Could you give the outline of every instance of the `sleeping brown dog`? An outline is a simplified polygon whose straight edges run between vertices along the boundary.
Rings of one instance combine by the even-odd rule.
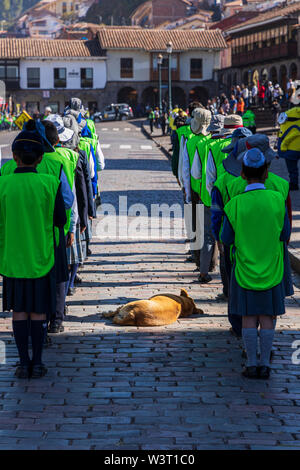
[[[189,297],[186,291],[182,289],[179,296],[171,294],[163,294],[154,296],[147,300],[134,301],[118,308],[116,311],[103,314],[105,318],[113,317],[113,322],[120,325],[147,326],[158,326],[167,325],[176,322],[179,317],[187,317],[196,314],[203,314],[202,310],[197,308],[193,299]]]

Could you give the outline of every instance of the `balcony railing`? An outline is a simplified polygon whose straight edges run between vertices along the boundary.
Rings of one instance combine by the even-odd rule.
[[[237,66],[246,65],[259,62],[264,62],[270,60],[278,59],[286,57],[297,57],[297,43],[291,42],[257,49],[250,51],[233,55],[232,58],[232,66]]]
[[[151,74],[150,80],[153,81],[157,81],[157,83],[159,79],[159,75],[158,70],[152,70],[150,76]],[[172,81],[179,81],[180,79],[179,74],[179,70],[174,70],[173,68],[172,73]],[[162,81],[167,82],[168,80],[168,70],[164,69],[161,72],[162,80]]]

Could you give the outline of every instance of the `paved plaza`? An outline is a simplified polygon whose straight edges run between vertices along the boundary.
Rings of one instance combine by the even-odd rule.
[[[217,294],[222,292],[219,274],[213,273],[213,281],[205,286],[198,284],[194,265],[186,262],[186,246],[183,239],[145,240],[144,235],[139,239],[105,240],[95,236],[91,247],[92,252],[82,271],[83,282],[72,297],[68,298],[69,314],[65,323],[65,333],[52,336],[52,345],[45,350],[44,361],[48,368],[48,375],[41,380],[20,381],[13,376],[18,355],[12,335],[11,314],[0,314],[0,340],[5,342],[7,361],[0,366],[0,449],[107,449],[120,450],[272,449],[300,449],[300,392],[299,387],[300,365],[292,364],[293,342],[300,339],[300,279],[294,273],[295,295],[287,301],[287,314],[278,320],[271,380],[248,380],[242,377],[242,342],[230,334],[227,318],[227,305],[216,300]],[[127,197],[128,206],[142,203],[150,210],[151,204],[182,204],[182,197],[166,156],[151,140],[145,137],[138,122],[100,124],[98,129],[106,159],[106,168],[101,178],[102,203],[114,205],[119,220],[124,214],[118,210],[119,196]],[[101,315],[131,300],[147,298],[158,293],[179,293],[181,288],[185,288],[205,314],[181,320],[170,326],[149,328],[117,327]],[[98,234],[99,219],[94,228]]]

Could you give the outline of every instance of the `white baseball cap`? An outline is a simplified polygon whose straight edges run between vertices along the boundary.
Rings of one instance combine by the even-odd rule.
[[[57,114],[52,114],[48,116],[47,115],[46,120],[51,122],[56,126],[58,133],[60,142],[66,142],[72,139],[73,135],[74,135],[74,131],[65,127],[64,124],[62,117]]]

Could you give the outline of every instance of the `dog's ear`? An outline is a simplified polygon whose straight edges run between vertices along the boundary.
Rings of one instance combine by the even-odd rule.
[[[181,288],[180,296],[185,297],[187,298],[188,296],[188,294],[186,290],[182,289]]]

